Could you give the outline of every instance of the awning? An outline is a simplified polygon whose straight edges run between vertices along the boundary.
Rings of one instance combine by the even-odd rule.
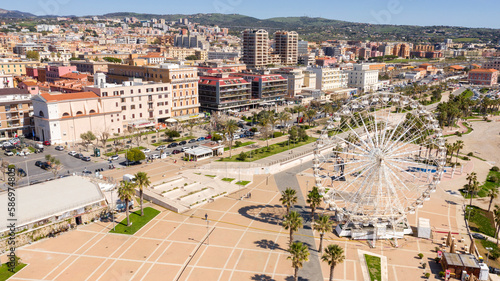
[[[185,154],[197,156],[201,156],[209,154],[212,154],[212,150],[208,148],[202,147],[197,147],[193,149],[187,149],[185,152]]]
[[[165,122],[170,123],[174,123],[179,122],[177,120],[173,118],[168,118],[170,119],[165,120]]]
[[[139,128],[152,127],[156,125],[156,123],[151,121],[145,120],[139,120],[128,124],[128,126],[134,127],[135,128]]]

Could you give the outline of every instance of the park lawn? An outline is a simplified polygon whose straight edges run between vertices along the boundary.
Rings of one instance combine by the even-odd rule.
[[[495,229],[492,214],[487,212],[487,211],[479,208],[475,206],[472,206],[472,210],[470,214],[469,224],[472,231],[478,232],[482,233],[491,237],[495,237]],[[466,218],[469,218],[469,206],[467,206],[466,214]]]
[[[250,141],[242,143],[240,146],[233,145],[232,149],[234,149],[247,146],[250,145],[255,144],[255,142]],[[224,151],[228,151],[229,149],[229,147],[225,147],[224,150]]]
[[[211,178],[215,178],[217,176],[215,175],[204,175]]]
[[[141,212],[142,211],[138,210],[129,214],[131,225],[126,227],[127,222],[126,218],[116,225],[115,230],[111,229],[109,233],[115,233],[133,235],[138,231],[161,212],[155,209],[147,206],[144,210],[144,216],[140,216]]]
[[[465,90],[462,94],[467,99],[469,99],[473,97],[473,92],[470,90],[469,89]]]
[[[113,151],[114,152],[105,153],[104,155],[109,157],[117,154],[125,154],[128,150],[133,149],[137,149],[142,150],[146,148],[142,146],[138,146],[140,147],[135,147],[123,150],[121,150],[116,153]]]
[[[378,280],[378,281],[382,280],[381,277],[381,261],[380,257],[373,256],[366,254],[365,253],[365,258],[369,273],[370,277],[370,280],[373,281]]]
[[[490,266],[496,267],[500,267],[500,261],[496,259],[500,256],[500,250],[496,244],[497,243],[486,240],[480,240],[480,243],[477,243],[478,241],[476,240],[476,245],[479,252],[481,256],[486,257],[489,255],[489,259],[488,264]],[[485,249],[487,248],[491,248],[491,250],[489,251]]]
[[[171,141],[159,141],[155,143],[153,143],[150,145],[157,147],[163,145],[167,145],[174,142],[178,142],[186,140],[190,140],[197,137],[191,136],[185,136],[187,137],[177,138],[179,139],[174,139]]]
[[[249,181],[239,181],[235,183],[238,185],[245,186],[251,182]]]
[[[496,172],[490,170],[486,179],[486,180],[483,185],[481,185],[479,190],[475,196],[472,198],[477,198],[477,197],[481,198],[488,197],[488,194],[489,190],[496,188],[500,188],[500,172]],[[459,190],[466,199],[470,199],[470,195],[464,192],[466,188],[463,188]],[[496,177],[497,181],[495,182],[488,180],[492,177]],[[480,160],[484,160],[477,157]],[[471,156],[474,157],[476,156]]]
[[[8,279],[13,275],[18,272],[28,264],[20,263],[15,267],[14,272],[9,271],[9,267],[7,263],[5,263],[0,266],[0,281],[4,281]]]
[[[223,178],[222,181],[231,182],[235,180],[234,178]]]
[[[309,137],[307,141],[294,143],[290,143],[290,146],[288,146],[288,141],[283,142],[275,144],[269,146],[270,151],[267,151],[267,146],[247,152],[246,153],[249,157],[244,161],[239,160],[239,155],[234,155],[230,158],[228,157],[222,159],[218,161],[231,162],[252,162],[273,155],[299,147],[316,141],[316,138]]]
[[[457,42],[457,43],[459,42],[464,43],[468,42],[479,41],[479,38],[455,38],[454,37],[453,42]]]

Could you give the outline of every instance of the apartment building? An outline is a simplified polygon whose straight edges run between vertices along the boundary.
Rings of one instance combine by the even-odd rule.
[[[245,110],[255,107],[258,102],[257,98],[252,100],[251,83],[240,77],[234,77],[227,73],[223,73],[212,76],[199,76],[199,93],[200,105],[202,110],[212,112],[232,110]]]
[[[13,49],[13,53],[24,56],[30,51],[34,51],[41,52],[46,50],[46,47],[35,43],[20,43],[22,44],[17,44]]]
[[[354,64],[352,70],[347,70],[348,76],[348,86],[351,87],[357,88],[360,92],[364,92],[373,91],[378,89],[378,77],[379,71],[375,69],[370,69],[370,64]]]
[[[306,69],[316,74],[316,83],[315,88],[319,90],[326,91],[331,91],[336,89],[347,88],[348,84],[348,73],[338,67],[325,67],[316,66],[312,67],[309,67]]]
[[[302,92],[302,90],[304,87],[304,70],[300,68],[286,67],[281,68],[276,70],[272,70],[273,75],[274,74],[279,74],[283,77],[287,79],[287,95],[290,97],[294,97]]]
[[[56,81],[63,78],[61,77],[69,73],[75,72],[77,71],[76,66],[72,66],[54,65],[47,65],[46,68],[45,77],[47,82],[51,83]]]
[[[33,130],[33,109],[31,99],[31,94],[26,90],[15,88],[5,88],[0,90],[0,140],[5,140],[22,135],[31,135]]]
[[[493,59],[484,63],[482,67],[484,69],[495,69],[500,71],[500,59]]]
[[[499,71],[495,69],[487,69],[480,68],[469,71],[468,77],[468,81],[473,85],[492,86],[498,84],[498,75]]]
[[[268,32],[262,29],[256,30],[251,30],[249,29],[242,32],[242,40],[242,62],[253,68],[264,67],[268,65],[269,61],[269,38]]]
[[[284,65],[296,65],[298,61],[298,36],[297,32],[293,31],[278,31],[274,33],[275,46],[274,47],[274,54],[279,55],[281,64]]]
[[[0,71],[0,89],[7,88],[13,88],[14,86],[14,82],[13,75],[9,74],[4,74],[4,73]]]
[[[138,78],[147,81],[170,83],[171,85],[173,103],[172,112],[172,117],[182,120],[198,114],[199,112],[198,87],[198,77],[196,68],[175,64],[163,64],[156,66],[133,66],[117,64],[111,64],[108,68],[108,80],[112,83],[120,83],[127,81],[131,78]]]
[[[108,71],[108,62],[85,61],[84,61],[85,60],[74,60],[69,62],[71,66],[76,66],[76,69],[78,72],[89,73],[93,75],[98,72],[102,72],[105,73]]]
[[[236,77],[241,77],[247,81],[251,83],[252,99],[259,99],[261,103],[276,102],[280,103],[284,101],[284,98],[287,94],[288,88],[287,79],[278,74],[271,74],[267,73],[263,74],[258,74],[238,73],[236,74],[232,74]]]
[[[16,76],[26,75],[26,68],[29,67],[37,67],[43,64],[39,63],[41,62],[31,61],[0,61],[0,72],[4,72],[6,74],[12,74]]]

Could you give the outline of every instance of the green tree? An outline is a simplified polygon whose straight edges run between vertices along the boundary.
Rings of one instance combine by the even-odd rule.
[[[310,127],[312,124],[313,118],[316,116],[317,112],[315,109],[307,109],[309,110],[305,111],[305,115],[309,124]]]
[[[87,133],[82,133],[80,136],[80,137],[84,143],[86,150],[88,150],[88,146],[95,140],[96,140],[96,136],[90,131],[85,132]]]
[[[292,126],[288,131],[289,137],[289,141],[293,143],[297,141],[298,137],[298,130],[296,126]]]
[[[319,191],[318,187],[314,186],[307,196],[307,200],[306,200],[309,205],[309,206],[311,209],[311,219],[313,224],[314,224],[315,216],[315,212],[317,208],[318,207],[319,207],[322,201],[322,196],[319,192]]]
[[[282,197],[281,195],[280,201],[286,208],[286,213],[289,214],[290,212],[290,207],[295,204],[297,203],[297,199],[296,190],[291,188],[288,188],[282,192]]]
[[[296,242],[292,244],[291,244],[289,249],[288,251],[291,255],[286,259],[290,259],[292,262],[292,266],[294,269],[294,280],[297,281],[298,279],[298,270],[303,267],[303,263],[309,261],[309,258],[310,254],[307,245],[305,245],[301,242]]]
[[[488,197],[490,197],[489,208],[488,207],[488,212],[490,212],[491,206],[493,202],[494,199],[498,197],[499,192],[498,188],[492,188],[494,189],[490,189],[488,193]]]
[[[135,184],[131,182],[127,181],[122,181],[119,188],[118,189],[118,195],[119,199],[125,203],[126,214],[127,220],[127,226],[130,226],[129,209],[129,203],[133,198],[135,194]]]
[[[187,60],[198,60],[198,57],[195,55],[189,55],[191,56],[187,56],[186,59]]]
[[[334,244],[332,244],[327,247],[326,246],[325,253],[321,256],[322,261],[326,262],[330,267],[330,274],[329,281],[333,281],[334,270],[337,265],[343,262],[345,258],[343,249],[338,245]]]
[[[289,232],[289,244],[291,245],[293,242],[293,236],[294,232],[298,231],[303,225],[303,219],[298,212],[294,211],[292,211],[284,217],[284,220],[282,224],[285,229],[290,231]]]
[[[314,230],[318,231],[320,234],[320,238],[319,253],[322,253],[323,238],[325,233],[331,231],[333,226],[333,222],[331,221],[329,216],[325,215],[320,215],[313,225]]]
[[[143,207],[143,194],[144,188],[148,188],[151,184],[148,174],[144,172],[137,172],[134,176],[136,180],[135,179],[138,189],[139,187],[140,198],[141,212],[141,216],[144,216]]]
[[[459,140],[455,143],[454,147],[456,151],[456,161],[455,166],[458,163],[459,153],[460,150],[464,148],[464,142],[461,140]]]
[[[237,129],[238,129],[238,125],[236,121],[234,119],[230,119],[226,121],[224,125],[224,132],[226,133],[229,140],[229,143],[230,157],[232,157],[232,147],[234,135]]]
[[[467,176],[468,183],[464,186],[467,190],[470,197],[470,207],[472,207],[472,201],[474,196],[477,191],[479,191],[479,183],[477,180],[477,174],[474,172],[473,172]]]
[[[285,127],[286,123],[287,122],[291,120],[291,115],[287,112],[283,111],[278,114],[278,120],[279,120],[282,127],[280,131],[283,131]]]
[[[103,60],[108,62],[115,63],[122,63],[122,60],[118,58],[110,57],[103,57]]]
[[[35,51],[27,51],[26,54],[26,58],[30,60],[37,61],[41,60],[40,59],[39,52]]]
[[[45,159],[47,162],[50,172],[52,172],[54,176],[54,180],[57,177],[58,173],[62,170],[63,166],[63,165],[60,160],[53,156],[49,154],[47,154],[46,156],[45,154]]]
[[[178,131],[174,130],[169,130],[165,133],[169,138],[169,140],[171,140],[175,138],[180,137],[180,133]]]
[[[145,160],[145,155],[142,151],[137,148],[134,148],[127,151],[126,156],[127,160],[133,162],[138,161]]]
[[[308,140],[309,136],[308,136],[306,131],[305,128],[301,127],[299,127],[298,132],[298,138],[299,140],[304,142]]]

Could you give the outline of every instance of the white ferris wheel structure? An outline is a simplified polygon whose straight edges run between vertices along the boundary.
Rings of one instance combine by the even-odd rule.
[[[408,223],[407,216],[423,206],[424,202],[429,200],[443,176],[446,159],[445,143],[440,126],[432,113],[427,111],[424,106],[408,97],[397,94],[380,92],[366,95],[350,101],[339,109],[328,122],[317,142],[317,148],[313,162],[315,181],[328,208],[336,212],[336,218],[339,223],[335,231],[341,236],[350,236],[354,239],[375,239],[402,238],[404,234],[412,234],[411,228]],[[325,154],[319,152],[326,146],[334,147]]]

